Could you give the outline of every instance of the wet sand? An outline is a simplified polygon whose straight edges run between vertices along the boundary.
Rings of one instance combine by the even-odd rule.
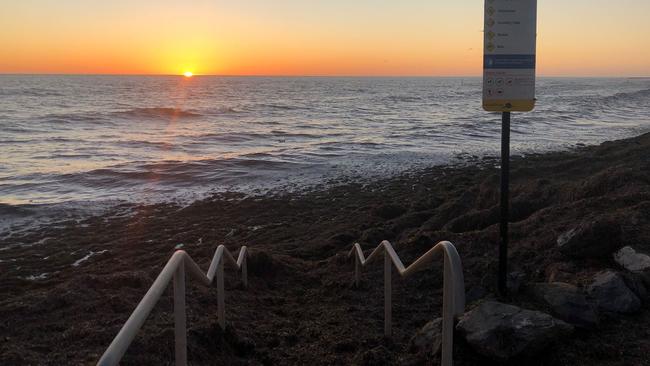
[[[0,240],[0,248],[14,246],[0,252],[0,365],[34,365],[95,364],[176,248],[185,249],[205,271],[217,245],[224,244],[235,253],[242,244],[251,248],[249,289],[242,289],[238,274],[231,268],[226,269],[226,314],[229,326],[225,333],[217,325],[216,288],[206,288],[190,280],[187,292],[189,360],[193,364],[264,365],[437,364],[437,357],[410,353],[407,340],[426,322],[440,315],[442,304],[442,263],[437,263],[406,280],[393,275],[393,339],[383,339],[383,283],[381,260],[364,271],[361,289],[352,287],[353,265],[346,255],[355,241],[367,249],[374,248],[383,238],[391,241],[406,265],[442,239],[455,243],[463,262],[467,291],[473,296],[484,291],[489,298],[495,292],[498,238],[498,162],[488,158],[464,167],[437,167],[370,184],[347,183],[302,194],[249,197],[238,194],[224,194],[183,208],[171,205],[133,206],[134,214],[116,218],[112,214],[16,234]],[[599,218],[621,223],[623,243],[650,254],[650,133],[638,137],[570,151],[513,158],[511,181],[511,233],[510,270],[526,273],[524,289],[505,300],[529,309],[547,310],[525,291],[525,284],[548,280],[549,269],[568,262],[574,270],[560,273],[561,280],[583,286],[599,270],[617,267],[611,258],[570,260],[556,250],[557,236],[586,219]],[[646,302],[639,314],[605,319],[595,330],[577,330],[577,334],[525,363],[531,365],[641,365],[650,363],[650,313]],[[173,322],[171,285],[122,360],[124,365],[158,365],[173,363]],[[491,365],[460,340],[455,345],[455,365]]]

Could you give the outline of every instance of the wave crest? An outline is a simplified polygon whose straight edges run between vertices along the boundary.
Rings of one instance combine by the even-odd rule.
[[[650,89],[642,89],[637,91],[627,92],[619,92],[612,95],[607,96],[602,99],[606,102],[629,101],[633,101],[642,100],[648,101],[650,98]]]

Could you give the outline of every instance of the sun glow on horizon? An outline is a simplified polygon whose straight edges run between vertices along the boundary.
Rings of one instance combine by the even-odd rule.
[[[406,2],[324,1],[285,0],[274,2],[259,0],[232,2],[204,0],[191,1],[115,0],[101,2],[78,0],[5,1],[0,12],[0,44],[4,53],[0,60],[0,73],[123,74],[176,75],[182,77],[216,75],[429,76],[482,76],[484,10],[482,2],[467,1],[443,2],[416,0]],[[538,76],[650,76],[650,23],[646,19],[650,9],[649,0],[628,0],[621,2],[582,0],[570,1],[551,0],[539,2],[538,45],[537,50]]]
[[[189,71],[186,71],[183,73],[184,77],[189,78],[193,76],[193,72]]]

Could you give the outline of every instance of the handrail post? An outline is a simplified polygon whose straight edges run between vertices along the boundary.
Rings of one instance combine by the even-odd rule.
[[[442,252],[444,263],[442,325],[442,349],[441,366],[453,366],[453,349],[454,327],[455,318],[463,312],[465,307],[465,301],[464,278],[462,270],[462,263],[459,255],[453,244],[447,241],[440,242],[406,268],[388,240],[382,241],[366,259],[359,245],[355,243],[348,255],[355,255],[355,284],[358,284],[360,266],[364,266],[383,251],[384,261],[384,335],[389,338],[392,334],[392,284],[391,280],[393,263],[401,277],[407,277],[431,261],[436,253]]]
[[[175,333],[175,356],[176,366],[187,366],[187,343],[186,320],[186,310],[185,277],[184,262],[185,258],[183,258],[175,272],[173,277],[174,305]]]
[[[443,253],[444,260],[443,269],[444,273],[443,280],[443,306],[442,313],[443,317],[442,324],[442,335],[441,366],[452,366],[453,360],[453,340],[455,309],[455,296],[453,287],[453,283],[454,280],[448,253]]]
[[[360,259],[358,255],[356,255],[354,256],[355,260],[355,287],[359,287],[360,283]]]
[[[152,310],[172,281],[173,285],[174,339],[175,362],[176,366],[187,366],[187,325],[186,302],[186,268],[189,275],[205,285],[212,285],[216,276],[217,286],[218,323],[223,330],[225,327],[224,254],[226,259],[236,264],[236,267],[242,270],[242,281],[246,288],[248,284],[247,267],[247,254],[246,245],[240,248],[239,258],[235,261],[233,256],[223,245],[219,245],[216,249],[208,270],[205,274],[186,252],[182,250],[175,251],[144,296],[136,307],[97,363],[98,366],[116,366],[119,362]]]
[[[248,287],[247,265],[247,255],[246,253],[243,257],[241,267],[242,282],[245,289],[246,288]]]
[[[226,323],[225,320],[225,305],[224,282],[224,274],[223,255],[217,264],[217,290],[218,322],[222,330],[225,330]]]
[[[384,285],[385,307],[384,312],[385,314],[384,334],[386,337],[390,337],[392,333],[392,288],[391,275],[392,269],[391,260],[388,252],[384,247]]]

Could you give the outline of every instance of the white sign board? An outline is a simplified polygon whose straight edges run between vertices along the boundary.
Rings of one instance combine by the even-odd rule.
[[[536,29],[537,0],[485,0],[484,35],[483,109],[490,111],[529,111],[534,108],[535,100]]]

